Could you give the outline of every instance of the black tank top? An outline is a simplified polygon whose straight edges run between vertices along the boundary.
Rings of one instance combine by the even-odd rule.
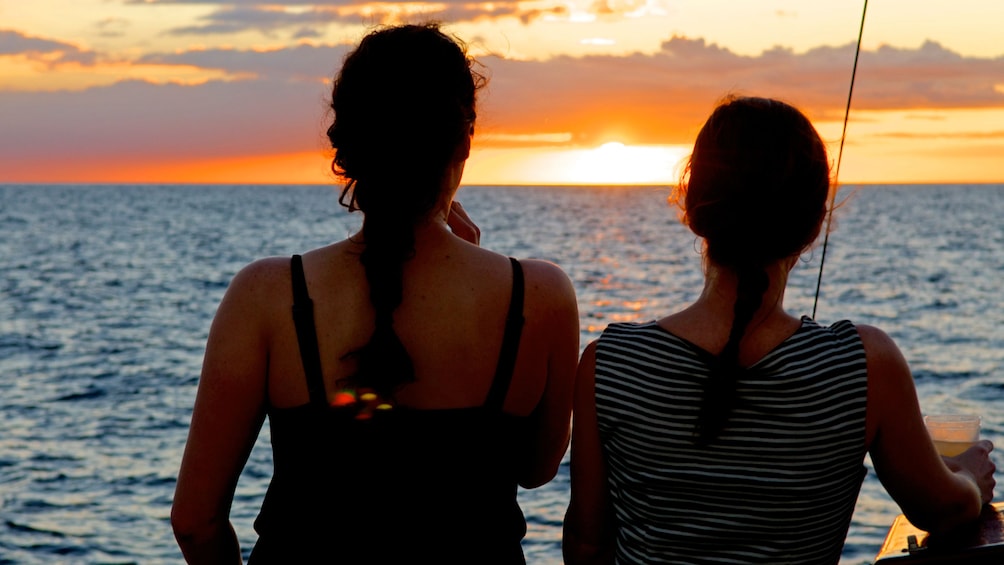
[[[512,258],[513,288],[496,374],[483,406],[425,411],[401,406],[385,411],[375,411],[370,419],[358,420],[352,411],[330,408],[325,394],[312,311],[299,256],[293,256],[294,317],[310,396],[309,404],[288,408],[268,408],[275,471],[254,528],[260,535],[248,563],[525,563],[520,543],[526,532],[526,522],[516,500],[518,470],[528,451],[528,419],[505,414],[502,409],[510,385],[523,323],[523,276],[520,264]]]

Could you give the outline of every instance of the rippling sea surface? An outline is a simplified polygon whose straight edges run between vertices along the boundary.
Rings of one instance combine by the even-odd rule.
[[[324,186],[0,186],[0,563],[176,563],[182,561],[169,526],[170,506],[211,318],[230,279],[241,266],[264,255],[290,255],[346,237],[361,221],[338,206],[335,188]],[[898,342],[911,364],[924,411],[957,410],[981,413],[984,436],[1004,446],[1004,257],[1004,185],[856,186],[836,215],[826,259],[817,319],[826,324],[842,318],[880,326]],[[464,187],[459,197],[483,230],[482,245],[508,255],[549,259],[562,266],[574,281],[579,299],[583,346],[611,322],[655,319],[683,306],[701,291],[701,264],[695,240],[667,204],[665,188]],[[560,526],[568,495],[567,460],[552,483],[520,495],[530,526],[524,549],[531,564],[560,564]],[[869,564],[898,510],[870,470],[860,496],[841,563]],[[267,422],[237,488],[231,517],[246,554],[256,539],[251,527],[272,471]],[[785,304],[795,314],[811,314],[821,253],[819,247],[794,271]],[[1004,456],[994,453],[998,466],[1004,469]]]

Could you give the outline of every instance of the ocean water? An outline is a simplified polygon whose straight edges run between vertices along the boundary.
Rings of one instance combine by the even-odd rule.
[[[336,189],[328,186],[28,186],[0,185],[0,563],[176,563],[182,561],[169,526],[169,511],[210,320],[231,277],[247,262],[266,255],[289,255],[342,238],[357,229],[360,219],[338,207]],[[924,411],[961,410],[982,414],[984,436],[1004,446],[1004,220],[1004,185],[852,186],[842,194],[827,252],[817,319],[825,324],[843,318],[879,326],[897,340],[911,364]],[[514,256],[549,259],[561,265],[574,281],[579,299],[583,347],[610,322],[653,319],[681,307],[700,293],[702,277],[697,243],[665,201],[668,192],[659,188],[464,187],[459,197],[483,230],[483,246]],[[567,460],[551,484],[519,494],[529,522],[525,550],[530,564],[560,564],[560,530],[568,492]],[[841,563],[869,564],[898,510],[870,471],[858,502]],[[255,541],[252,525],[271,473],[267,422],[238,486],[231,517],[246,554]],[[794,271],[785,303],[792,313],[811,313],[821,252],[817,247]],[[1004,469],[1004,454],[993,454]]]

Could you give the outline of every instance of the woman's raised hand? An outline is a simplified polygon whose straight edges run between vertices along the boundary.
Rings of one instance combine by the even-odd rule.
[[[479,245],[480,237],[480,230],[467,213],[459,202],[455,200],[451,204],[450,211],[447,220],[448,225],[455,235],[475,245]]]

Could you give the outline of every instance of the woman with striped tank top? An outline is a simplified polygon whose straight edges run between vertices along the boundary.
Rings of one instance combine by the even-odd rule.
[[[674,199],[683,211],[683,220],[704,243],[705,290],[691,306],[659,320],[642,324],[612,324],[582,354],[576,386],[571,461],[571,500],[565,520],[563,548],[566,563],[837,563],[865,472],[862,460],[869,452],[879,479],[913,524],[929,531],[942,531],[977,518],[983,504],[991,500],[995,484],[990,441],[981,441],[957,458],[940,458],[926,434],[908,365],[892,340],[879,329],[844,321],[827,326],[788,314],[781,305],[789,271],[819,235],[830,191],[829,162],[825,146],[806,116],[783,102],[759,98],[729,98],[717,108],[702,128]]]

